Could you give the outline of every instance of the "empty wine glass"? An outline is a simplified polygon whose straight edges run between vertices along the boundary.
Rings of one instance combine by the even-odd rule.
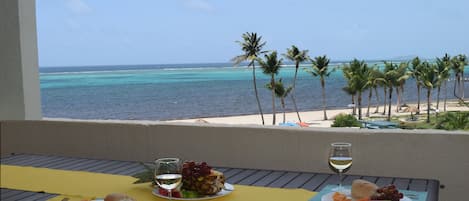
[[[338,191],[341,192],[342,190],[342,174],[345,169],[349,168],[352,164],[352,162],[351,143],[337,142],[331,144],[330,152],[329,157],[329,162],[330,166],[336,170],[338,170],[337,171],[339,175],[339,186]]]
[[[159,187],[164,189],[168,191],[168,196],[170,200],[172,197],[172,190],[176,188],[180,185],[182,181],[182,177],[181,173],[182,169],[182,164],[180,159],[176,158],[162,158],[155,161],[155,172],[154,170],[155,181]]]

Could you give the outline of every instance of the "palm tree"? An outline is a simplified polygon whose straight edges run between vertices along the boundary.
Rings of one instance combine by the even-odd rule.
[[[366,115],[368,118],[370,115],[371,100],[373,91],[374,88],[376,99],[377,97],[377,105],[379,105],[379,95],[377,92],[377,90],[378,84],[381,80],[382,82],[381,73],[375,63],[374,67],[373,67],[369,69],[369,73],[367,77],[367,86],[369,90],[368,99],[368,105]],[[378,108],[375,110],[378,111]]]
[[[310,73],[315,77],[319,77],[322,89],[322,97],[324,116],[324,120],[327,120],[326,106],[325,89],[325,78],[329,76],[334,70],[330,70],[328,69],[328,65],[330,61],[325,54],[324,56],[320,56],[316,57],[313,59],[311,59],[312,64],[312,68],[313,69],[306,71]]]
[[[387,100],[388,84],[386,80],[384,82],[380,83],[382,85],[383,89],[384,98],[383,99],[383,111],[382,115],[386,115],[387,104]],[[384,77],[385,79],[385,76]]]
[[[404,90],[404,86],[406,81],[410,76],[410,74],[407,70],[408,66],[408,62],[401,62],[398,67],[397,69],[398,77],[398,85],[396,88],[396,92],[398,97],[397,100],[396,112],[399,112],[401,108]]]
[[[388,106],[388,113],[387,120],[390,121],[391,117],[391,107],[393,87],[398,87],[400,84],[398,80],[399,78],[398,66],[397,65],[392,63],[393,62],[385,62],[387,61],[384,62],[385,66],[385,76],[386,84],[388,88],[389,93]]]
[[[461,54],[458,56],[461,63],[461,77],[460,77],[462,88],[461,87],[462,96],[461,94],[461,99],[464,99],[465,95],[464,97],[464,90],[465,92],[464,87],[465,89],[464,72],[465,66],[469,64],[468,60],[467,59],[466,55]]]
[[[448,69],[448,75],[449,73],[449,69],[453,68],[452,67],[451,61],[451,57],[446,53],[444,57],[442,59],[443,63],[444,62]],[[450,76],[449,74],[448,76],[444,82],[444,86],[445,92],[444,91],[445,96],[444,103],[444,112],[446,112],[447,100],[447,83]]]
[[[342,90],[346,93],[351,96],[352,100],[351,99],[351,103],[353,106],[352,111],[352,115],[356,115],[356,111],[355,96],[357,95],[357,91],[353,84],[352,79],[352,74],[349,65],[345,64],[342,67],[342,72],[347,81],[347,86],[343,87]]]
[[[342,72],[345,79],[346,77],[347,82],[347,86],[343,87],[342,90],[346,93],[351,96],[352,100],[351,99],[351,103],[353,106],[352,111],[352,115],[356,115],[356,111],[355,96],[357,95],[357,91],[353,84],[352,79],[352,75],[351,70],[348,64],[344,64],[342,67]]]
[[[240,45],[242,50],[244,54],[237,56],[232,59],[235,65],[237,65],[244,61],[248,61],[249,63],[248,67],[252,67],[253,83],[256,99],[263,126],[265,124],[262,109],[259,98],[258,93],[256,81],[255,64],[256,58],[261,54],[265,53],[267,51],[262,51],[262,48],[265,46],[266,42],[262,42],[262,37],[257,35],[258,34],[253,32],[251,33],[247,32],[242,35],[243,41],[235,41]]]
[[[270,54],[264,54],[265,60],[263,60],[259,58],[257,60],[262,69],[264,74],[269,75],[271,76],[270,84],[267,85],[274,86],[275,86],[275,77],[279,72],[280,67],[281,69],[282,61],[284,59],[277,59],[277,53],[278,52],[274,51]],[[275,87],[269,87],[271,88],[272,98],[273,122],[273,126],[274,125],[276,124],[276,120],[275,99]]]
[[[309,58],[307,54],[309,50],[302,50],[300,51],[296,46],[292,45],[291,49],[287,48],[287,52],[288,53],[284,54],[284,57],[291,61],[295,62],[295,71],[292,90],[292,94],[291,96],[294,107],[298,117],[299,122],[301,122],[301,120],[296,103],[296,92],[295,94],[297,75],[299,67],[299,64],[308,60]]]
[[[454,72],[455,76],[454,92],[454,96],[460,99],[464,99],[464,79],[463,81],[464,71],[465,65],[468,65],[468,63],[466,55],[464,55],[460,54],[460,55],[453,57],[451,61],[452,63],[452,68]],[[457,83],[459,91],[458,95],[457,96],[456,89],[456,83]]]
[[[437,103],[436,108],[439,109],[440,95],[441,85],[445,83],[445,87],[447,81],[450,76],[449,70],[450,70],[449,62],[445,62],[449,56],[446,58],[444,58],[448,55],[444,55],[446,56],[442,58],[441,59],[437,57],[436,60],[436,69],[438,77],[437,92]],[[446,108],[446,106],[443,107]],[[446,89],[445,92],[446,94]]]
[[[386,102],[386,87],[384,87],[385,83],[384,77],[384,73],[378,68],[380,67],[375,67],[375,69],[373,72],[373,77],[375,77],[376,81],[374,86],[373,84],[373,88],[374,90],[377,103],[374,113],[378,113],[379,111],[380,101],[379,94],[377,88],[381,86],[383,86],[384,90],[384,105]]]
[[[370,75],[370,69],[364,61],[360,61],[356,59],[355,59],[348,64],[350,65],[345,66],[343,69],[346,79],[348,79],[349,85],[349,86],[357,91],[358,114],[360,121],[362,118],[362,110],[361,106],[362,100],[362,92],[368,88],[371,84],[368,82],[368,78]]]
[[[411,64],[412,64],[410,69],[409,67],[409,71],[412,77],[415,79],[417,87],[417,106],[418,112],[417,110],[416,114],[419,114],[420,108],[420,95],[421,87],[420,82],[421,66],[421,62],[419,58],[420,57],[416,57],[412,60]]]
[[[427,62],[423,62],[422,64],[423,68],[421,72],[421,83],[427,90],[427,118],[426,122],[430,124],[430,109],[431,101],[430,103],[431,93],[432,89],[436,87],[437,86],[439,81],[438,79],[438,75],[437,68],[435,64],[431,64]]]
[[[293,88],[294,87],[290,86],[287,88],[285,88],[281,78],[279,80],[275,82],[275,93],[278,98],[280,98],[281,102],[281,104],[283,112],[283,123],[287,122],[286,121],[285,106],[285,98],[289,95]],[[269,89],[271,89],[271,86],[269,86]]]

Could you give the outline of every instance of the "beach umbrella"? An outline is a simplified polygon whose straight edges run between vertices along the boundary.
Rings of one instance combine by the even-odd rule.
[[[405,107],[404,112],[412,112],[410,113],[414,112],[418,112],[420,110],[416,107],[414,106],[410,106],[406,108]]]
[[[420,110],[416,107],[414,106],[410,106],[406,108],[405,107],[404,112],[410,112],[411,114],[411,119],[414,120],[415,120],[415,118],[413,114],[414,113],[420,112],[418,111]]]

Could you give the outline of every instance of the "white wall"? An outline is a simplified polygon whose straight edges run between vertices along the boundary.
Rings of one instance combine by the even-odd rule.
[[[0,0],[0,120],[28,120],[41,119],[41,110],[38,71],[38,62],[36,24],[35,0]]]
[[[148,124],[80,122],[36,121],[7,121],[1,123],[1,154],[14,153],[30,153],[85,157],[89,158],[146,161],[151,161],[156,158],[172,156],[207,162],[216,166],[316,172],[330,173],[327,163],[329,143],[337,141],[347,141],[353,144],[354,163],[350,173],[362,175],[438,179],[447,188],[440,190],[440,200],[454,201],[466,196],[466,192],[469,188],[469,175],[467,171],[469,167],[469,132],[450,132],[431,130],[410,131],[396,130],[369,130],[351,129],[277,128],[253,126],[249,127],[219,125],[164,124],[162,123]]]

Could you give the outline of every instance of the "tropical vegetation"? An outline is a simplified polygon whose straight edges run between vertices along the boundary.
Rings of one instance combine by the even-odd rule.
[[[263,73],[269,75],[271,79],[270,80],[269,87],[271,91],[272,99],[273,123],[272,121],[273,126],[274,125],[276,124],[276,116],[275,99],[275,95],[276,95],[275,91],[275,87],[271,86],[276,86],[275,81],[275,75],[277,75],[278,74],[282,64],[282,59],[277,59],[277,53],[278,52],[274,51],[272,53],[263,55],[265,56],[264,60],[258,58],[257,61],[261,67],[263,71]]]
[[[419,121],[411,122],[413,121],[405,122],[400,122],[399,127],[403,129],[432,129],[455,130],[460,130],[469,131],[469,111],[452,111],[448,112],[443,112],[437,116],[436,115],[430,116],[430,122],[423,121],[423,122]]]
[[[262,41],[262,37],[254,33],[247,32],[242,35],[242,41],[237,41],[244,53],[232,59],[236,65],[244,61],[248,62],[248,67],[252,68],[253,85],[260,116],[263,124],[265,123],[256,83],[256,62],[260,67],[263,73],[269,76],[269,80],[265,85],[270,92],[273,117],[273,125],[277,123],[276,115],[277,111],[276,102],[279,101],[283,112],[283,120],[285,124],[286,98],[290,97],[299,122],[303,122],[297,106],[296,90],[299,70],[301,63],[310,62],[310,68],[305,68],[306,72],[318,79],[321,87],[321,99],[324,120],[328,120],[327,109],[327,98],[326,79],[338,68],[342,68],[342,73],[347,82],[342,90],[351,97],[352,113],[335,117],[334,126],[357,126],[364,117],[373,118],[377,115],[371,115],[371,108],[374,103],[376,107],[373,113],[380,113],[380,106],[383,105],[383,114],[388,121],[392,120],[392,101],[396,99],[396,113],[413,111],[418,115],[422,110],[426,109],[426,125],[434,125],[427,127],[451,129],[457,128],[468,129],[462,125],[466,125],[467,113],[446,112],[447,108],[447,94],[448,82],[452,75],[454,80],[453,95],[460,100],[461,105],[469,106],[468,102],[464,100],[464,69],[468,62],[466,55],[451,56],[447,54],[430,61],[415,57],[409,61],[401,61],[397,63],[393,61],[383,61],[381,65],[375,64],[371,66],[363,60],[355,59],[343,65],[335,66],[330,66],[330,59],[326,55],[310,57],[307,50],[302,50],[292,44],[282,56],[295,64],[294,74],[290,84],[286,87],[284,82],[278,77],[284,59],[279,58],[277,51],[263,51],[266,42]],[[404,99],[404,93],[405,85],[410,78],[415,81],[417,100],[416,107],[408,106]],[[423,108],[420,101],[422,89],[425,90],[426,103]],[[366,113],[363,112],[363,97],[364,93],[367,101]],[[436,93],[436,108],[432,103],[432,93]],[[443,88],[444,100],[441,105],[442,93]],[[313,88],[313,93],[320,91]],[[436,114],[431,117],[432,110]],[[259,55],[264,55],[262,60]]]
[[[262,122],[263,126],[265,124],[264,119],[263,113],[259,97],[257,88],[256,77],[255,62],[260,54],[266,53],[267,52],[262,50],[266,43],[262,41],[262,37],[257,35],[258,34],[253,32],[251,33],[247,32],[242,35],[243,41],[235,41],[240,45],[242,50],[244,54],[237,56],[232,59],[235,65],[237,65],[244,61],[248,61],[249,63],[248,67],[252,67],[253,86],[258,107]]]
[[[398,83],[399,77],[399,73],[397,65],[391,62],[386,62],[385,60],[384,65],[385,63],[385,68],[384,73],[385,71],[384,77],[384,81],[385,79],[386,83],[385,87],[387,87],[389,96],[388,101],[388,107],[387,120],[390,121],[391,117],[391,109],[392,103],[391,105],[392,100],[392,96],[393,88],[399,85],[399,81]]]
[[[446,92],[447,80],[449,79],[450,75],[450,66],[449,57],[446,53],[443,58],[436,58],[436,72],[438,77],[437,90],[437,100],[436,109],[440,110],[439,109],[440,101],[440,96],[441,86],[444,85],[445,89],[445,94],[444,111],[446,111]]]
[[[422,68],[420,59],[418,58],[420,57],[416,57],[411,61],[411,65],[409,69],[409,72],[412,78],[414,78],[416,83],[417,89],[417,114],[419,114],[420,110],[420,95],[421,89],[420,80],[420,76]]]
[[[291,96],[294,107],[297,114],[298,119],[301,123],[301,118],[297,107],[295,93],[296,84],[298,71],[300,63],[302,63],[308,60],[309,58],[308,54],[308,50],[300,50],[294,45],[293,44],[291,48],[287,48],[287,52],[288,53],[284,54],[284,57],[291,61],[295,62],[295,72],[293,82],[292,90],[292,94]]]
[[[348,82],[348,84],[347,89],[351,89],[352,91],[356,92],[358,108],[358,119],[361,120],[362,118],[362,93],[371,86],[371,82],[369,82],[369,78],[371,75],[371,70],[364,61],[360,61],[356,59],[352,60],[347,66],[347,64],[342,68],[344,75]]]
[[[440,129],[451,130],[469,130],[469,112],[464,112],[459,111],[455,112],[447,112],[440,116],[437,120],[436,128]]]
[[[378,113],[379,111],[380,101],[380,97],[378,91],[378,87],[382,86],[385,82],[384,77],[384,73],[378,69],[380,68],[378,67],[376,63],[372,69],[371,68],[370,76],[368,79],[368,81],[370,85],[369,99],[368,103],[367,117],[369,117],[370,116],[369,111],[371,104],[372,88],[374,92],[376,99],[376,108],[374,112],[374,113]]]
[[[439,82],[437,69],[435,64],[431,64],[428,62],[424,62],[422,63],[421,82],[422,86],[424,86],[427,90],[427,123],[431,122],[430,121],[431,100],[431,93],[434,88],[436,88]]]
[[[398,80],[397,78],[398,85],[396,87],[397,99],[396,108],[396,112],[400,112],[401,109],[404,102],[403,100],[404,92],[404,86],[406,82],[406,80],[410,78],[410,74],[407,70],[408,66],[408,62],[400,62],[397,71]]]
[[[283,83],[281,77],[279,80],[275,82],[275,95],[279,98],[280,98],[283,114],[283,121],[281,122],[285,123],[286,121],[286,109],[285,98],[292,92],[293,86],[290,86],[286,88],[285,87]],[[268,85],[269,90],[270,89],[272,88],[271,85]]]
[[[329,58],[325,55],[321,56],[318,56],[311,60],[312,65],[310,70],[306,71],[309,72],[312,76],[317,77],[319,77],[322,90],[322,99],[324,116],[324,120],[327,120],[327,114],[326,109],[327,111],[326,101],[325,80],[325,78],[329,76],[334,70],[329,69],[329,62],[330,62]]]
[[[362,123],[356,119],[353,115],[347,114],[341,114],[337,115],[331,127],[362,127]]]

